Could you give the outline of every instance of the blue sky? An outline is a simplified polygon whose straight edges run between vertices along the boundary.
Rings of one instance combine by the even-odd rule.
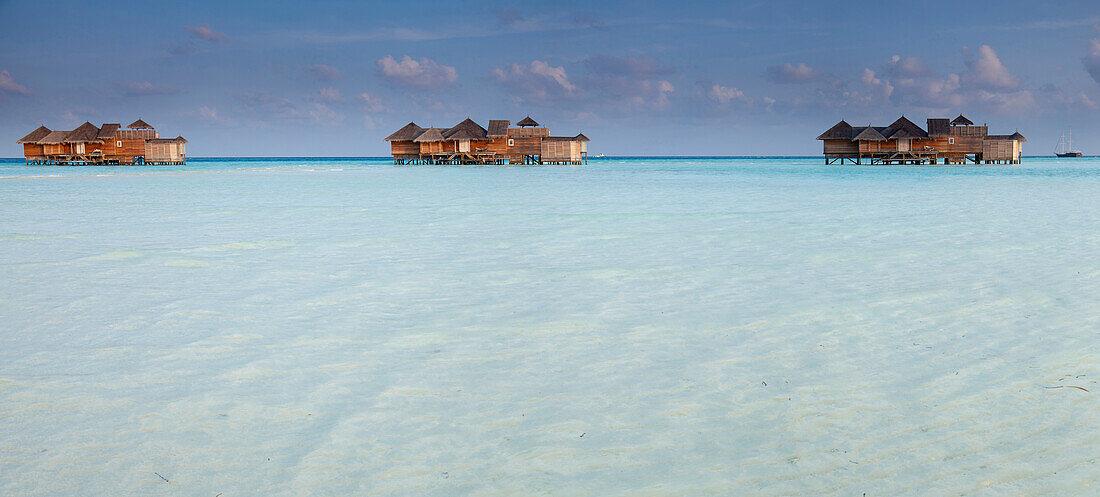
[[[517,120],[529,114],[559,134],[583,132],[592,139],[592,153],[672,155],[820,154],[816,135],[843,117],[853,124],[887,124],[903,113],[922,125],[926,117],[965,115],[997,132],[1022,131],[1029,139],[1025,153],[1049,154],[1062,128],[1073,128],[1076,143],[1088,153],[1100,152],[1100,6],[1094,1],[926,1],[915,7],[887,2],[803,2],[784,0],[760,2],[435,2],[63,2],[0,2],[0,138],[0,156],[21,156],[16,140],[42,123],[53,129],[70,129],[85,121],[127,123],[140,116],[167,135],[188,137],[190,156],[358,156],[387,154],[383,137],[411,120],[421,125],[450,126],[468,116],[484,124],[489,118]]]

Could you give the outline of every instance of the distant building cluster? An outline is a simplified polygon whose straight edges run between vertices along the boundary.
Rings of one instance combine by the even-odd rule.
[[[509,120],[489,120],[487,129],[468,118],[450,128],[423,128],[411,122],[383,140],[390,142],[394,164],[587,164],[587,144],[590,140],[582,134],[569,137],[551,136],[549,129],[541,126],[528,116],[512,126]]]
[[[86,165],[116,164],[121,165],[148,164],[184,164],[186,160],[185,144],[189,142],[181,136],[174,138],[161,138],[155,128],[139,118],[125,128],[116,123],[106,123],[99,128],[87,121],[72,131],[54,130],[41,126],[16,142],[23,145],[27,164]]]
[[[854,127],[843,120],[816,138],[823,141],[825,164],[850,162],[854,164],[937,164],[941,159],[944,164],[986,163],[1018,164],[1021,160],[1022,146],[1027,140],[1018,132],[1008,135],[989,135],[987,125],[978,126],[961,114],[953,120],[945,118],[927,118],[927,131],[903,116],[890,125],[883,127],[870,126]]]

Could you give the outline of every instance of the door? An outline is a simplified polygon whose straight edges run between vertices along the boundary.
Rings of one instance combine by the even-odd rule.
[[[899,139],[897,145],[897,150],[901,152],[910,151],[910,143],[908,139]]]
[[[470,141],[468,140],[460,140],[458,143],[458,152],[469,152],[470,150]]]

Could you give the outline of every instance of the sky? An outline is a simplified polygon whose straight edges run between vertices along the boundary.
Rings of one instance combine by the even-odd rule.
[[[1100,5],[1095,1],[923,1],[917,9],[909,3],[849,1],[609,2],[300,1],[70,2],[0,0],[0,157],[22,157],[17,140],[41,124],[53,129],[73,129],[84,121],[128,123],[141,116],[165,136],[186,136],[189,156],[386,156],[389,150],[383,138],[408,122],[446,128],[469,116],[486,127],[488,119],[519,120],[528,114],[560,136],[582,133],[591,138],[590,153],[613,155],[813,155],[822,152],[816,136],[843,118],[854,125],[887,125],[903,114],[923,126],[927,117],[953,117],[961,113],[995,133],[1021,132],[1029,139],[1024,154],[1045,155],[1052,152],[1063,129],[1073,129],[1074,144],[1088,153],[1100,154]]]

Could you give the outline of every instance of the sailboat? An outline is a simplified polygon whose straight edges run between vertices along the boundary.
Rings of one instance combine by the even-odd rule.
[[[1055,155],[1059,157],[1082,157],[1082,152],[1078,150],[1074,150],[1072,146],[1072,131],[1071,129],[1068,138],[1064,130],[1063,131],[1058,145],[1055,150]]]

